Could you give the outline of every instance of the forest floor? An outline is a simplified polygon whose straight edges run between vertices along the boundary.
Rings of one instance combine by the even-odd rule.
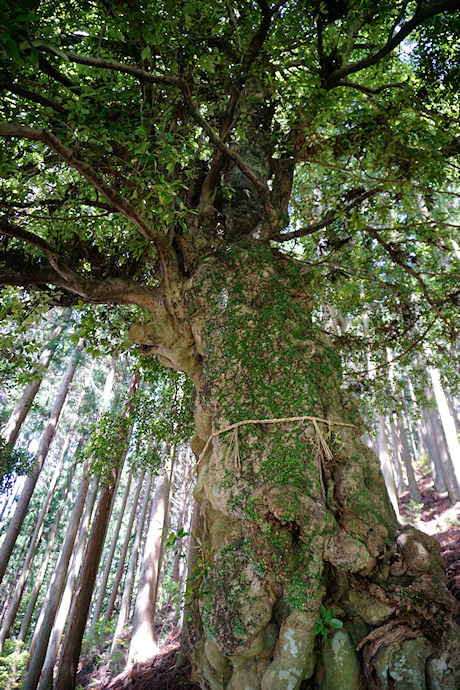
[[[434,537],[441,544],[441,552],[445,563],[448,588],[456,598],[460,601],[460,501],[453,505],[449,502],[448,493],[436,494],[430,476],[419,476],[417,478],[422,495],[423,505],[414,504],[410,499],[408,491],[399,498],[399,507],[402,520],[406,523],[412,524],[418,529]]]
[[[407,492],[400,497],[399,505],[402,522],[414,525],[418,529],[434,537],[440,544],[446,568],[447,584],[450,591],[460,600],[460,503],[451,506],[447,494],[436,494],[430,477],[419,475],[418,481],[422,496],[422,504],[414,504]],[[189,660],[185,660],[184,664],[177,670],[176,665],[180,642],[179,634],[173,632],[161,647],[161,652],[153,661],[139,665],[110,679],[107,666],[101,666],[97,669],[90,669],[84,663],[76,682],[88,690],[121,690],[128,688],[135,690],[200,690],[200,686],[191,681],[192,666]]]

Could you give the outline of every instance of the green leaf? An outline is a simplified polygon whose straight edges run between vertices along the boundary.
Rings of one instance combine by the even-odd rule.
[[[6,40],[6,51],[9,56],[18,63],[22,63],[20,56],[18,44],[9,36]]]
[[[334,617],[334,611],[332,607],[330,608],[329,608],[324,616],[325,621],[328,622]]]
[[[27,14],[19,15],[14,18],[15,23],[16,22],[24,22],[37,21],[41,18],[40,17],[34,14],[30,13]]]
[[[329,622],[329,626],[332,628],[339,629],[343,627],[343,623],[341,620],[334,618],[332,618]]]
[[[150,46],[146,46],[143,50],[141,54],[142,61],[143,60],[150,58],[151,54],[151,50]]]
[[[323,618],[325,618],[325,617],[327,614],[326,610],[323,604],[321,602],[320,607],[320,611]]]
[[[315,625],[313,631],[315,635],[319,634],[324,629],[324,625],[322,620],[318,620]]]

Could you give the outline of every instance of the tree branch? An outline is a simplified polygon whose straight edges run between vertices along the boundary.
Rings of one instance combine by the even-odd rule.
[[[364,374],[368,375],[368,374],[379,370],[388,368],[391,364],[398,360],[402,358],[417,346],[421,342],[423,342],[426,336],[436,321],[438,317],[436,316],[430,323],[423,333],[414,341],[401,353],[396,356],[392,359],[382,364],[372,368],[350,373],[351,374],[345,374],[343,378],[353,378],[359,375]]]
[[[68,115],[68,110],[60,103],[50,99],[42,95],[29,90],[16,83],[12,84],[2,80],[1,82],[1,86],[9,90],[10,92],[23,97],[30,101],[44,106],[50,108],[63,115]]]
[[[268,0],[256,0],[262,14],[261,22],[242,58],[242,62],[239,77],[230,89],[229,98],[225,112],[220,119],[220,132],[217,136],[225,143],[236,122],[235,114],[245,82],[251,66],[262,48],[269,30],[272,16],[280,9],[276,6],[271,12]],[[222,166],[225,151],[220,145],[214,154],[209,171],[203,183],[201,198],[206,206],[214,194],[217,180]],[[197,110],[194,106],[188,86],[184,87],[190,97],[193,110],[196,114]],[[263,196],[261,196],[265,208],[268,213]],[[260,196],[260,191],[255,184],[259,194]],[[184,93],[187,101],[187,94]]]
[[[269,202],[269,192],[268,188],[244,162],[242,158],[223,141],[200,113],[196,107],[189,89],[186,83],[183,89],[184,97],[194,117],[215,145],[232,160],[254,186],[262,202],[268,217],[271,218],[272,214],[272,208]]]
[[[396,35],[391,38],[378,50],[364,59],[340,68],[334,71],[326,81],[324,88],[328,90],[333,88],[348,75],[358,72],[368,67],[377,63],[396,48],[411,32],[426,20],[438,14],[460,8],[460,0],[440,0],[440,1],[417,10],[411,19],[403,25]]]
[[[79,294],[86,296],[86,292],[83,279],[66,265],[63,259],[52,245],[42,238],[8,221],[5,217],[0,217],[0,234],[24,241],[33,246],[41,250],[46,257],[52,267],[68,284],[68,289]]]
[[[403,88],[407,85],[401,82],[397,83],[391,83],[375,88],[371,88],[364,85],[346,80],[341,80],[336,83],[336,86],[341,86],[346,87],[353,88],[366,94],[371,95],[378,95],[383,91],[387,89],[394,88]]]
[[[76,87],[72,80],[58,70],[52,64],[47,61],[43,55],[39,55],[39,61],[38,65],[40,70],[46,74],[54,80],[69,88],[73,89],[75,91]],[[79,89],[75,92],[79,93]],[[54,54],[52,51],[48,51]]]
[[[0,123],[0,136],[8,138],[23,138],[42,142],[57,153],[62,160],[82,174],[90,183],[93,187],[100,191],[111,204],[133,222],[145,238],[155,241],[159,249],[167,249],[167,241],[166,236],[153,229],[130,203],[111,188],[94,168],[86,162],[80,159],[54,135],[44,129],[34,128],[26,126]]]
[[[377,188],[364,193],[339,210],[329,210],[321,220],[309,226],[287,233],[280,233],[272,238],[276,241],[283,242],[313,234],[319,230],[330,225],[341,213],[345,213],[360,205],[364,201],[374,196],[380,192]]]
[[[21,209],[39,208],[61,208],[68,199],[57,198],[57,199],[50,198],[48,199],[37,199],[36,201],[28,202],[7,202],[0,199],[0,207],[13,211],[16,213],[21,213]],[[83,216],[89,219],[105,216],[109,214],[119,213],[119,211],[110,204],[101,201],[91,200],[87,198],[76,199],[72,199],[73,208],[78,204],[95,208],[107,210],[107,214],[98,214]],[[27,217],[31,217],[30,213]],[[76,217],[71,218],[76,220]]]
[[[127,74],[149,83],[181,87],[184,82],[182,78],[169,75],[155,75],[145,70],[113,60],[101,58],[95,58],[74,53],[68,51],[62,50],[69,61],[74,63],[91,66],[97,68]],[[51,47],[45,45],[37,46],[38,51],[55,54]]]
[[[14,238],[40,249],[50,264],[50,268],[38,266],[25,266],[24,274],[14,268],[5,267],[1,272],[0,283],[26,286],[36,284],[52,284],[78,296],[88,302],[115,304],[136,304],[145,308],[151,312],[155,310],[158,300],[158,289],[146,287],[131,281],[119,278],[110,278],[103,280],[86,279],[79,275],[69,267],[55,248],[42,238],[18,226],[11,223],[4,217],[0,219],[0,234],[9,237]]]
[[[400,266],[418,282],[425,298],[432,308],[437,316],[447,325],[453,341],[456,337],[456,334],[452,326],[439,310],[435,303],[430,296],[426,285],[418,273],[401,258],[401,253],[393,248],[392,245],[384,240],[377,230],[369,226],[367,226],[365,230],[385,249],[395,263]]]

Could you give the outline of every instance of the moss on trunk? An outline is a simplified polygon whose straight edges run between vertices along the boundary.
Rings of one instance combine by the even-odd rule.
[[[388,497],[376,455],[359,440],[365,431],[354,403],[341,389],[341,365],[337,353],[311,319],[312,296],[307,270],[303,265],[258,242],[247,239],[209,255],[198,267],[184,289],[184,306],[195,342],[193,378],[197,384],[195,453],[200,457],[195,495],[201,505],[203,521],[195,626],[199,637],[193,654],[197,671],[211,688],[233,690],[293,690],[313,684],[324,686],[324,658],[339,668],[344,662],[339,652],[345,644],[350,677],[363,678],[367,687],[384,688],[392,677],[399,688],[412,688],[410,678],[424,677],[426,662],[452,675],[452,662],[436,665],[432,659],[448,659],[456,632],[448,626],[457,605],[445,587],[444,572],[437,542],[411,527],[400,528]],[[322,653],[325,635],[314,634],[322,602],[346,623],[341,646],[336,638],[337,655]],[[402,657],[414,668],[398,680]],[[290,417],[309,417],[301,421],[256,422]],[[224,432],[227,426],[248,420],[252,422]]]

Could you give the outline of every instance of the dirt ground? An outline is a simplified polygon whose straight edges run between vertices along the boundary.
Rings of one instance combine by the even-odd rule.
[[[399,503],[402,521],[412,524],[419,529],[432,536],[440,543],[443,557],[445,562],[448,588],[460,601],[460,502],[452,506],[449,501],[447,494],[436,495],[430,479],[420,476],[418,482],[422,493],[423,505],[413,505],[408,492],[401,497]],[[161,648],[161,653],[151,662],[133,667],[128,673],[122,673],[111,680],[106,668],[78,673],[77,683],[88,689],[107,690],[124,690],[128,688],[134,690],[200,690],[200,686],[191,681],[192,664],[188,660],[178,669],[176,668],[177,654],[180,643],[179,634],[172,634]]]
[[[400,513],[403,520],[412,524],[418,529],[434,537],[440,544],[446,568],[447,586],[455,597],[460,601],[460,501],[452,506],[446,493],[436,495],[430,477],[424,476],[418,478],[419,487],[422,493],[423,507],[413,506],[408,491],[399,500]]]

